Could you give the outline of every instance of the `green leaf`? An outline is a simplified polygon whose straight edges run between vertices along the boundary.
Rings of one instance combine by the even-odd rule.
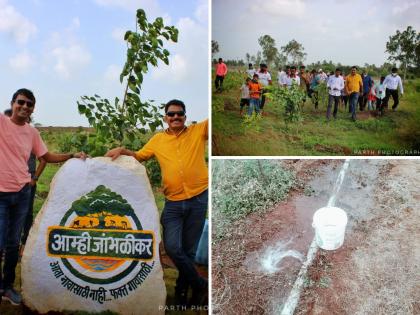
[[[149,126],[152,132],[154,132],[156,129],[156,127],[154,123],[149,123]]]
[[[129,83],[128,85],[129,89],[136,93],[139,93],[140,91],[135,84]]]
[[[135,140],[135,136],[131,133],[130,133],[128,134],[127,135],[127,136],[131,143],[132,142]]]
[[[178,30],[176,29],[174,29],[172,34],[171,35],[171,39],[173,42],[177,42],[178,40]]]
[[[85,113],[86,109],[86,106],[82,104],[78,103],[78,109],[80,114],[81,114]]]
[[[129,29],[125,34],[124,36],[124,40],[128,40],[128,38],[131,34],[132,33]]]

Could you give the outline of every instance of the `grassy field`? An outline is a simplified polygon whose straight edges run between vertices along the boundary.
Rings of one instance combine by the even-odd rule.
[[[239,115],[240,87],[246,76],[242,73],[231,71],[227,76],[224,83],[224,90],[220,93],[212,92],[212,145],[213,155],[248,155],[252,156],[283,155],[418,155],[420,148],[420,79],[405,82],[404,87],[405,93],[396,112],[387,111],[383,117],[376,117],[374,112],[358,112],[358,119],[355,123],[350,120],[348,111],[341,106],[336,120],[326,121],[326,104],[320,104],[316,111],[309,98],[307,99],[302,112],[303,119],[301,123],[286,124],[284,118],[284,109],[274,105],[271,101],[266,102],[264,109],[266,115],[257,120],[248,123]],[[278,81],[273,77],[273,85]],[[390,100],[390,107],[394,103]]]
[[[57,164],[47,164],[47,165],[38,182],[34,205],[34,217],[39,212],[48,195],[51,181],[61,165]],[[58,152],[60,145],[58,141],[64,133],[71,133],[67,130],[63,130],[57,131],[56,128],[52,128],[56,131],[53,133],[45,129],[42,133],[43,138],[51,152]],[[170,268],[164,268],[164,276],[167,292],[167,302],[170,303],[174,300],[174,293],[175,283],[178,273],[176,269]],[[19,306],[13,306],[7,302],[2,302],[0,308],[0,315],[17,315],[26,314],[24,309]],[[161,189],[158,187],[154,187],[153,190],[158,210],[160,214],[163,209],[165,199]],[[15,287],[19,292],[21,287],[20,268],[20,262],[17,267],[16,274],[17,278],[15,282]],[[168,314],[205,314],[208,312],[199,312],[191,310],[181,312],[179,311],[167,311]],[[86,315],[91,314],[84,312],[66,312],[65,315]],[[109,312],[103,312],[99,315],[110,315],[115,313]],[[100,313],[95,313],[93,314],[97,315]]]

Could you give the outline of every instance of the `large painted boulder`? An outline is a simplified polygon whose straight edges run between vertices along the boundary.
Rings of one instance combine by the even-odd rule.
[[[124,156],[114,161],[102,157],[85,160],[73,159],[65,163],[56,174],[51,184],[49,195],[35,221],[28,238],[22,260],[22,285],[23,299],[26,306],[41,313],[52,311],[79,311],[98,312],[107,310],[122,314],[163,314],[165,309],[166,291],[159,255],[160,234],[159,229],[159,216],[150,184],[144,167],[133,158]]]

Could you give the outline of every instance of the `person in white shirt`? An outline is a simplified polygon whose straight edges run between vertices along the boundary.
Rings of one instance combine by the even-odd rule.
[[[344,88],[344,81],[342,76],[340,75],[341,71],[338,67],[335,71],[335,75],[331,75],[328,79],[327,83],[327,87],[329,92],[329,97],[326,118],[327,116],[327,120],[330,120],[331,114],[332,103],[334,100],[334,107],[333,116],[336,120],[337,116],[338,106],[341,94],[341,92]]]
[[[376,109],[379,113],[379,115],[383,115],[384,109],[384,108],[385,88],[383,83],[384,83],[385,78],[383,75],[380,79],[380,84],[379,82],[375,89],[377,99],[376,100]]]
[[[393,99],[394,100],[394,104],[392,107],[393,111],[395,111],[399,103],[398,87],[399,87],[401,95],[403,95],[403,87],[401,78],[397,73],[398,69],[394,67],[391,71],[392,73],[389,75],[387,75],[383,83],[384,87],[386,88],[384,101],[384,105],[387,109],[388,107],[388,102],[391,95]]]
[[[286,84],[289,89],[292,85],[294,85],[300,86],[300,77],[296,74],[296,70],[297,70],[295,66],[293,66],[289,69],[291,70],[290,77],[289,75],[286,79]]]
[[[246,78],[246,80],[244,84],[243,83],[240,89],[241,93],[240,108],[240,114],[241,116],[243,112],[243,108],[246,106],[249,106],[250,100],[249,87],[249,83],[251,80],[250,78]]]
[[[283,70],[278,73],[278,83],[280,87],[283,87],[287,85],[287,81],[286,80],[289,75],[290,77],[290,66],[286,66]]]
[[[326,81],[328,78],[327,74],[321,69],[319,69],[318,74],[319,72],[320,80],[322,81]]]
[[[260,64],[260,70],[257,72],[259,81],[263,87],[263,92],[262,94],[260,106],[260,110],[262,111],[264,107],[266,98],[264,94],[266,91],[264,88],[265,87],[272,84],[271,74],[268,72],[266,64]]]
[[[248,70],[246,70],[248,78],[252,79],[254,74],[257,72],[253,67],[252,63],[249,63],[248,66]]]

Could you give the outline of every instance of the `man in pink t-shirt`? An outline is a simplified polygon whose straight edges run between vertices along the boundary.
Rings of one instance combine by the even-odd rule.
[[[225,63],[223,63],[223,59],[221,58],[220,57],[216,66],[216,76],[215,83],[216,91],[217,91],[221,92],[223,83],[223,81],[227,73],[227,67]]]
[[[74,157],[85,159],[87,154],[81,152],[74,154],[58,154],[50,153],[42,140],[38,131],[27,123],[28,119],[34,111],[35,98],[32,92],[26,89],[20,89],[13,95],[11,103],[12,109],[12,114],[10,118],[0,113],[0,266],[4,250],[6,255],[2,271],[0,267],[0,294],[1,298],[9,301],[16,306],[21,303],[21,295],[12,288],[15,278],[15,270],[18,260],[20,240],[23,226],[29,207],[31,178],[27,162],[32,152],[37,158],[42,157],[46,162],[53,163],[63,162]]]

